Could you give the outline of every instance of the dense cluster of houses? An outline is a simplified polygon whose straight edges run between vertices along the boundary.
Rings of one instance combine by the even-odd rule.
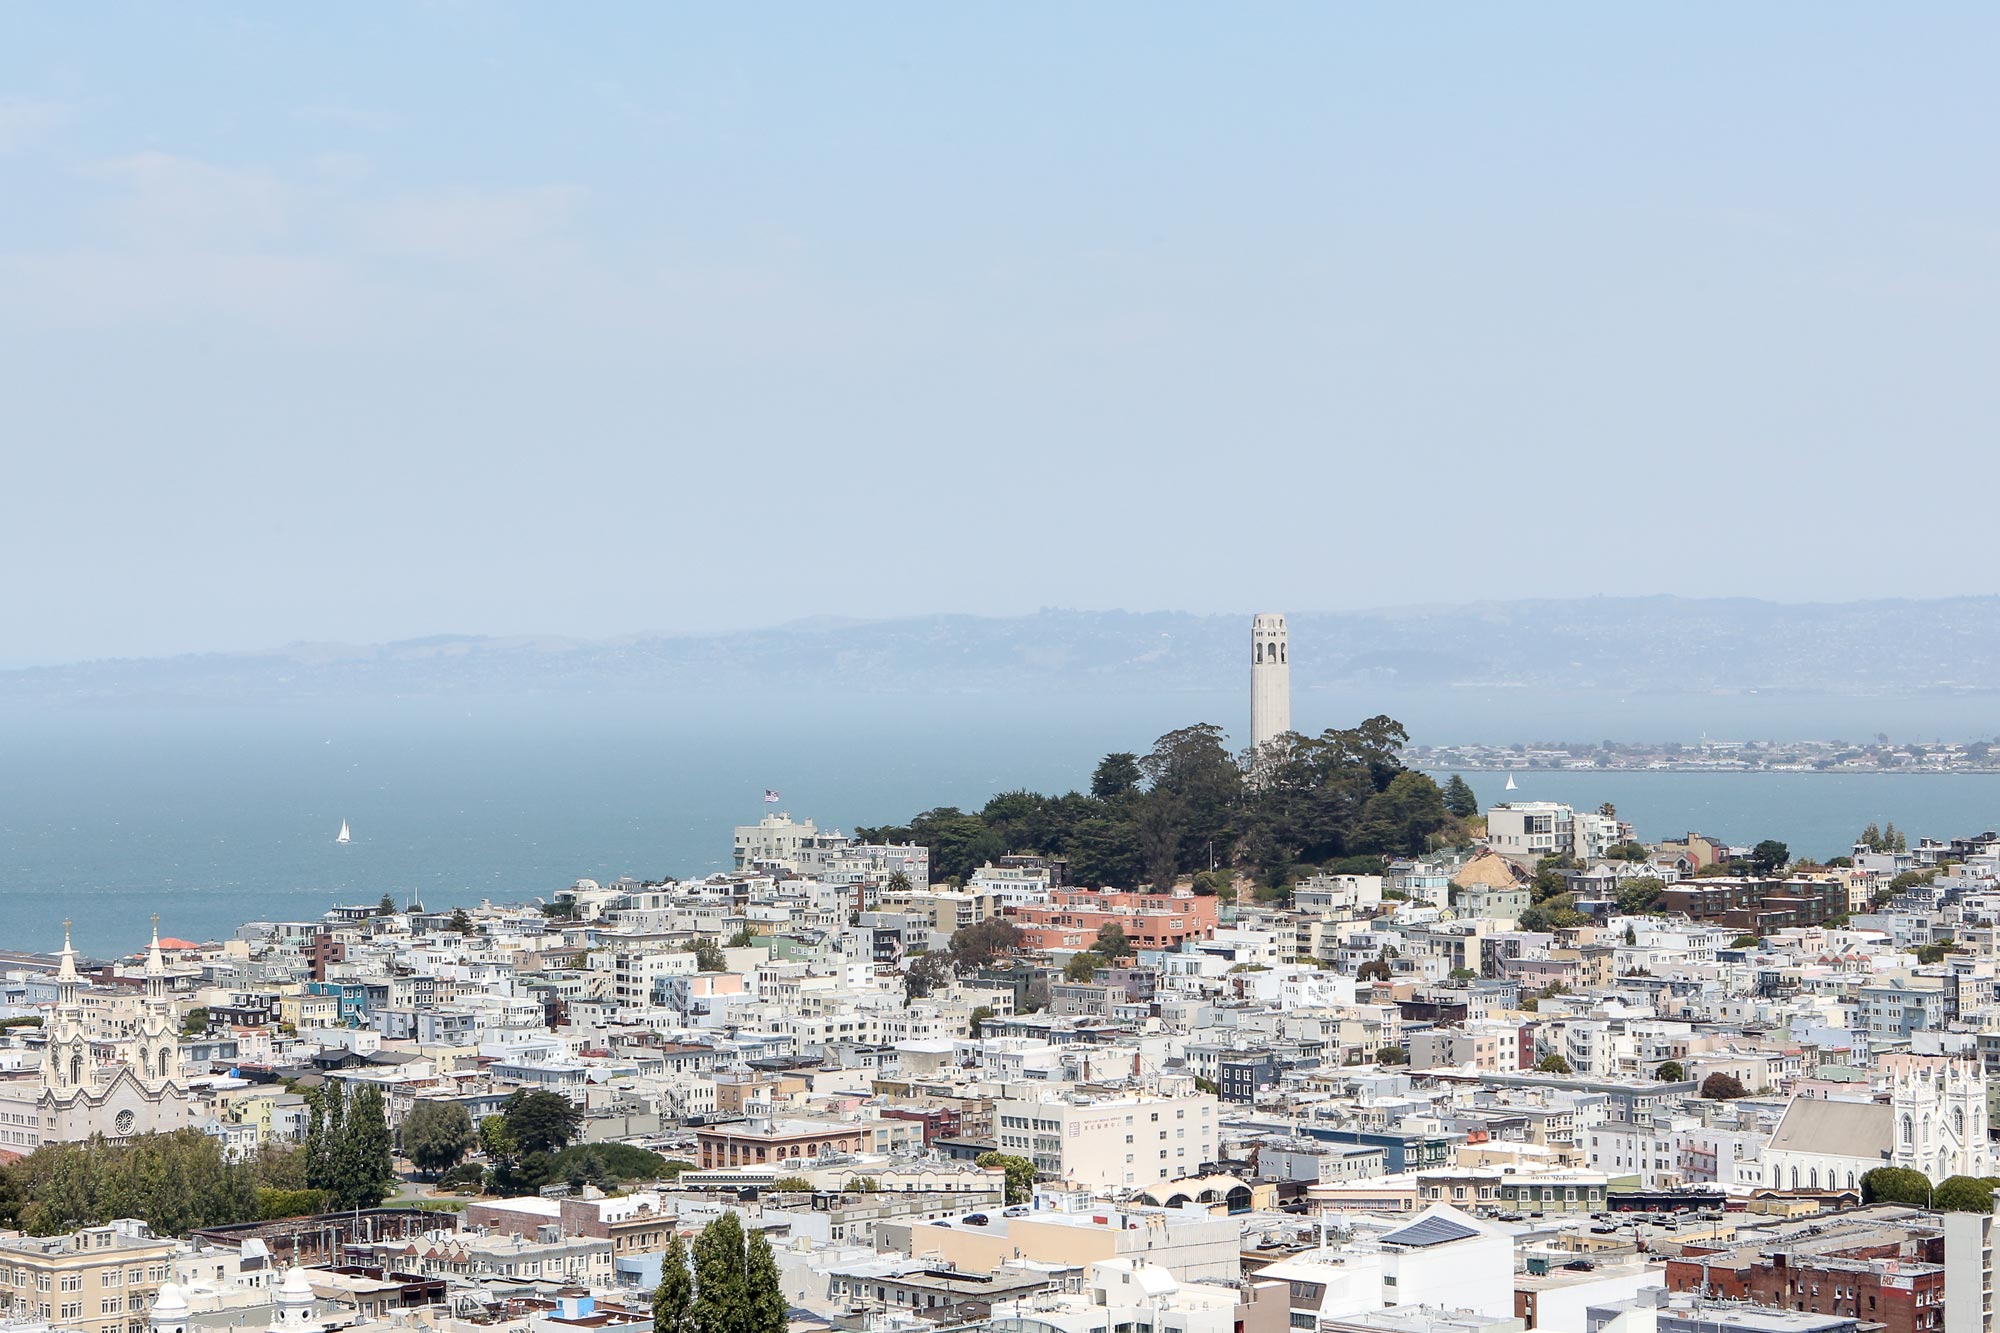
[[[167,1333],[226,1327],[639,1327],[668,1242],[727,1212],[773,1239],[795,1328],[991,1328],[997,1333],[1278,1333],[1282,1330],[1835,1333],[1992,1333],[1994,1212],[1875,1197],[1869,1172],[1904,1167],[1932,1184],[1995,1175],[1990,1106],[2000,1054],[2000,838],[1992,833],[1756,874],[1717,874],[1749,854],[1698,834],[1639,848],[1618,818],[1539,801],[1489,809],[1483,843],[1390,864],[1381,875],[1315,874],[1285,889],[1105,891],[1066,882],[1060,859],[1001,857],[960,883],[933,883],[925,848],[866,844],[778,814],[736,831],[734,870],[687,883],[579,882],[540,905],[339,907],[316,921],[248,922],[228,941],[155,940],[142,955],[100,966],[64,954],[0,982],[0,1058],[0,1149],[22,1155],[54,1140],[199,1128],[243,1159],[306,1134],[305,1088],[330,1082],[379,1088],[393,1128],[424,1102],[455,1102],[477,1124],[522,1089],[560,1094],[582,1110],[581,1141],[642,1147],[670,1164],[654,1180],[554,1181],[523,1195],[419,1185],[379,1210],[259,1221],[166,1239],[129,1220],[58,1237],[0,1236],[0,1330]],[[1540,874],[1560,873],[1573,925],[1525,930]],[[415,1196],[448,1196],[452,1212],[419,1211]]]

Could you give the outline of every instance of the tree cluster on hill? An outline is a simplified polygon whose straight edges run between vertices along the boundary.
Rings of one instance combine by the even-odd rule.
[[[1011,851],[1064,856],[1073,883],[1122,889],[1170,886],[1177,876],[1205,871],[1213,864],[1245,867],[1270,885],[1283,885],[1300,864],[1325,864],[1356,855],[1391,856],[1421,853],[1455,818],[1436,781],[1404,768],[1398,756],[1408,737],[1400,723],[1381,715],[1348,729],[1329,729],[1315,738],[1287,732],[1255,756],[1231,754],[1221,728],[1203,723],[1161,736],[1148,754],[1113,753],[1097,764],[1088,794],[1072,791],[1055,797],[1021,790],[997,794],[976,814],[949,806],[925,811],[901,826],[860,827],[855,832],[866,841],[918,843],[929,848],[933,875],[962,882],[983,864]],[[1469,788],[1454,798],[1464,809]]]

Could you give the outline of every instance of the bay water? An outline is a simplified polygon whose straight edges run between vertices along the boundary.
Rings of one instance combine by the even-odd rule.
[[[1242,696],[1223,693],[1033,698],[978,696],[665,700],[560,698],[302,704],[233,708],[155,703],[49,710],[0,718],[0,949],[57,948],[68,917],[81,951],[104,958],[139,949],[156,911],[164,934],[198,941],[227,937],[242,921],[313,918],[333,904],[418,899],[431,908],[534,900],[584,877],[699,875],[727,866],[733,826],[781,809],[828,827],[900,822],[928,806],[976,808],[997,790],[1085,788],[1096,759],[1113,750],[1144,751],[1162,731],[1208,718],[1241,729]],[[2000,825],[2000,776],[1549,772],[1521,774],[1512,799],[1553,799],[1592,809],[1609,800],[1647,839],[1698,831],[1739,843],[1777,837],[1799,854],[1836,855],[1871,820],[1942,838]],[[1347,725],[1377,710],[1407,719],[1419,740],[1528,740],[1568,735],[1692,738],[1713,712],[1631,726],[1610,703],[1594,714],[1575,698],[1334,698],[1317,693],[1294,703],[1299,726]],[[1769,708],[1737,700],[1736,735],[1836,735],[1838,719],[1801,712],[1784,726],[1754,729]],[[1508,798],[1502,773],[1466,774],[1484,804]],[[1924,716],[1927,734],[1972,735],[1946,717]],[[351,844],[334,843],[342,819],[354,830]]]

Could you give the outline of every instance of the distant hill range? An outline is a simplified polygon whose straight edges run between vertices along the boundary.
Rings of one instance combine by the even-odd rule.
[[[759,630],[700,636],[634,636],[609,640],[443,636],[368,646],[300,644],[269,651],[101,661],[0,672],[0,703],[95,699],[243,699],[323,696],[672,691],[682,694],[913,692],[928,693],[1235,689],[1247,678],[1250,615],[1047,611],[1011,618],[938,615],[868,622],[825,618]],[[1756,690],[1867,694],[2000,690],[2000,597],[1817,604],[1654,597],[1499,602],[1289,615],[1294,688],[1522,686],[1629,691]]]

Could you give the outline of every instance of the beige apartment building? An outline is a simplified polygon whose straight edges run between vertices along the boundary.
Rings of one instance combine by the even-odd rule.
[[[141,1224],[125,1222],[46,1237],[0,1234],[0,1314],[13,1319],[37,1319],[81,1333],[148,1333],[148,1313],[161,1286],[171,1280],[175,1242],[150,1236]]]

